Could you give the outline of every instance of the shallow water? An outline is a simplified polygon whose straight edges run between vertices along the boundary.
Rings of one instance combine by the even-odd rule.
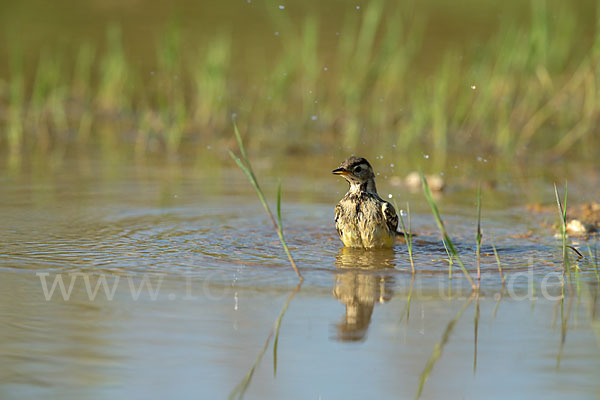
[[[469,286],[456,262],[449,280],[447,257],[423,194],[392,186],[389,176],[407,173],[400,160],[392,171],[389,158],[372,161],[379,172],[378,187],[383,197],[392,194],[401,205],[410,200],[413,229],[418,233],[414,249],[417,274],[413,281],[406,247],[401,243],[389,251],[353,251],[342,248],[333,228],[333,206],[347,186],[328,172],[340,163],[336,155],[320,159],[256,160],[257,170],[269,198],[273,200],[279,178],[283,183],[284,228],[293,254],[306,279],[297,292],[297,280],[256,197],[243,175],[221,156],[208,151],[197,159],[137,161],[114,158],[68,158],[18,170],[5,168],[0,172],[0,218],[3,222],[0,256],[0,397],[101,398],[227,397],[252,368],[287,300],[289,307],[281,320],[275,370],[272,340],[255,370],[246,394],[246,398],[409,398],[417,395],[421,375],[439,343],[442,351],[423,387],[422,398],[565,398],[592,398],[600,395],[600,329],[597,315],[598,283],[592,260],[571,258],[581,269],[561,286],[562,269],[560,243],[544,225],[556,222],[555,214],[530,214],[524,207],[529,202],[554,203],[552,182],[569,178],[569,202],[597,200],[599,171],[594,165],[553,173],[551,169],[515,168],[462,160],[433,172],[444,172],[449,189],[437,198],[444,218],[468,269],[475,277],[475,177],[484,178],[483,217],[482,295],[472,299]],[[507,279],[504,288],[490,244],[497,246]],[[49,294],[57,276],[71,293],[65,301],[59,285]],[[592,240],[573,243],[584,253],[597,244]],[[101,286],[93,299],[89,297],[101,277],[106,278],[108,294]]]

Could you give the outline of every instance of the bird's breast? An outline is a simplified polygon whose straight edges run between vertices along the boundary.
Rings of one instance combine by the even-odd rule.
[[[363,247],[367,248],[376,247],[391,247],[395,239],[395,234],[391,233],[388,228],[383,214],[381,201],[377,198],[367,193],[361,193],[359,194],[350,194],[344,197],[339,204],[340,208],[340,214],[337,219],[336,223],[336,227],[345,246],[350,247]]]

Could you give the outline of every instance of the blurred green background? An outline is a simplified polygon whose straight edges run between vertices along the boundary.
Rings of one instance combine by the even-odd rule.
[[[507,159],[535,157],[558,159],[569,157],[595,159],[600,138],[598,133],[600,37],[598,27],[598,4],[593,1],[440,1],[266,1],[262,0],[176,1],[97,0],[84,2],[27,0],[0,3],[1,35],[0,60],[0,153],[13,163],[28,155],[72,151],[84,154],[99,147],[144,157],[149,154],[175,155],[232,144],[232,118],[236,118],[251,150],[287,154],[353,153],[358,149],[394,148],[401,154],[429,152],[441,157],[478,151]]]

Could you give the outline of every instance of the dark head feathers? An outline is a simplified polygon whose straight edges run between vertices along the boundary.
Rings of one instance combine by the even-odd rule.
[[[372,168],[370,164],[366,159],[361,157],[352,156],[347,159],[341,163],[340,167],[350,171],[355,167],[362,164],[365,164]]]

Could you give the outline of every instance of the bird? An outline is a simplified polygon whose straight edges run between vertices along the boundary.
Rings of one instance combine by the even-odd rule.
[[[378,195],[375,183],[375,176],[372,166],[366,159],[361,157],[351,156],[342,162],[338,168],[333,170],[333,174],[342,176],[349,184],[349,190],[335,207],[335,227],[345,247],[366,248],[375,248],[392,247],[398,234],[398,218],[395,208],[388,202],[384,200]]]

